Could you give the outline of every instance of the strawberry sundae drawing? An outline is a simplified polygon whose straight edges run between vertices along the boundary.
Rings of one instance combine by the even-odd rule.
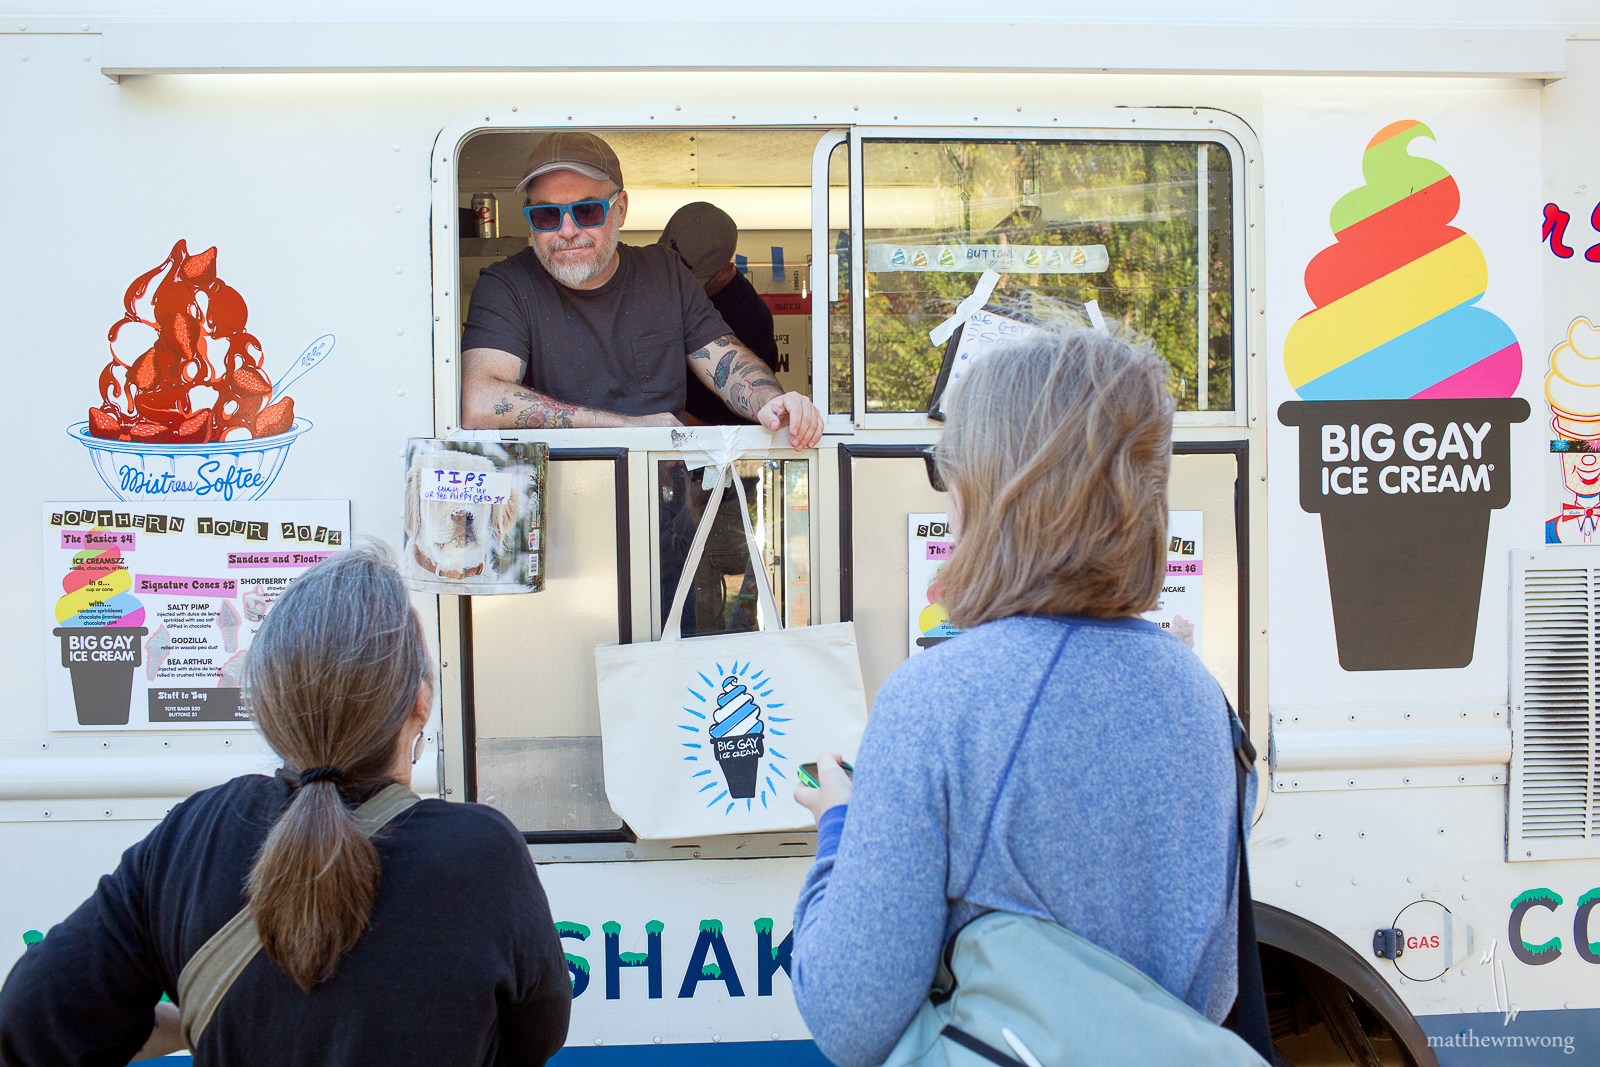
[[[1488,265],[1473,237],[1450,224],[1460,207],[1460,190],[1444,166],[1409,152],[1414,140],[1435,135],[1422,123],[1407,119],[1378,130],[1362,154],[1364,185],[1337,200],[1329,217],[1336,242],[1309,261],[1303,280],[1315,307],[1292,325],[1283,347],[1284,370],[1300,398],[1277,409],[1281,424],[1298,427],[1300,507],[1321,519],[1339,662],[1348,671],[1466,667],[1473,658],[1491,513],[1510,503],[1510,426],[1529,418],[1529,404],[1514,395],[1523,370],[1519,343],[1506,322],[1477,304],[1488,294]]]
[[[110,360],[99,375],[100,403],[88,409],[87,420],[69,427],[68,433],[87,448],[101,480],[121,499],[256,499],[267,491],[286,458],[290,444],[312,424],[295,416],[293,400],[274,387],[259,340],[247,331],[248,308],[241,294],[217,276],[217,248],[191,255],[180,239],[161,263],[137,277],[124,293],[123,314],[109,329]],[[321,337],[293,365],[292,379],[319,361],[332,348],[332,336]]]
[[[254,585],[244,590],[241,596],[241,602],[245,616],[251,623],[258,623],[263,621],[271,606],[271,601],[265,590],[259,585]]]

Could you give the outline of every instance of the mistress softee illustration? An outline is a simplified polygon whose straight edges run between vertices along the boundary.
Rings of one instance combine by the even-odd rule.
[[[100,403],[88,409],[86,420],[68,427],[68,433],[87,448],[101,481],[120,499],[258,499],[271,487],[296,437],[312,427],[310,421],[295,416],[293,399],[283,395],[288,383],[322,360],[334,345],[331,334],[317,339],[295,361],[276,387],[266,368],[262,344],[247,330],[248,308],[242,295],[218,276],[216,247],[191,255],[184,240],[178,240],[161,263],[135,278],[124,293],[123,314],[109,329],[110,360],[99,374]]]

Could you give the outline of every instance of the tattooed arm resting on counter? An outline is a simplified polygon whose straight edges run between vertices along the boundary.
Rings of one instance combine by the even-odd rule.
[[[720,396],[729,409],[775,431],[788,423],[792,447],[800,449],[813,447],[822,436],[823,422],[821,414],[808,397],[796,392],[784,392],[767,365],[729,334],[688,354],[689,368],[699,379]]]
[[[560,401],[522,385],[522,360],[510,353],[490,348],[474,348],[462,352],[462,426],[468,429],[504,428],[540,429],[649,426],[677,426],[682,424],[671,412],[644,416],[629,416]]]

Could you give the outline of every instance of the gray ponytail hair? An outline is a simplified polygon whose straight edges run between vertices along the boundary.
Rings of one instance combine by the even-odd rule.
[[[310,568],[276,602],[250,649],[246,679],[257,725],[294,776],[311,768],[337,768],[338,776],[299,784],[291,802],[270,830],[248,878],[249,903],[267,955],[305,990],[330,976],[365,928],[379,884],[379,857],[341,794],[364,795],[387,782],[401,734],[424,686],[432,689],[433,669],[419,618],[411,606],[408,589],[386,548],[373,543],[344,551]]]

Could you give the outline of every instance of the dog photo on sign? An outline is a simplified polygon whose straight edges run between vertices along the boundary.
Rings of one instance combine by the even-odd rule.
[[[418,591],[477,595],[538,591],[544,587],[543,546],[543,503],[548,450],[545,444],[412,439],[408,442],[404,516],[404,560],[409,583]]]

